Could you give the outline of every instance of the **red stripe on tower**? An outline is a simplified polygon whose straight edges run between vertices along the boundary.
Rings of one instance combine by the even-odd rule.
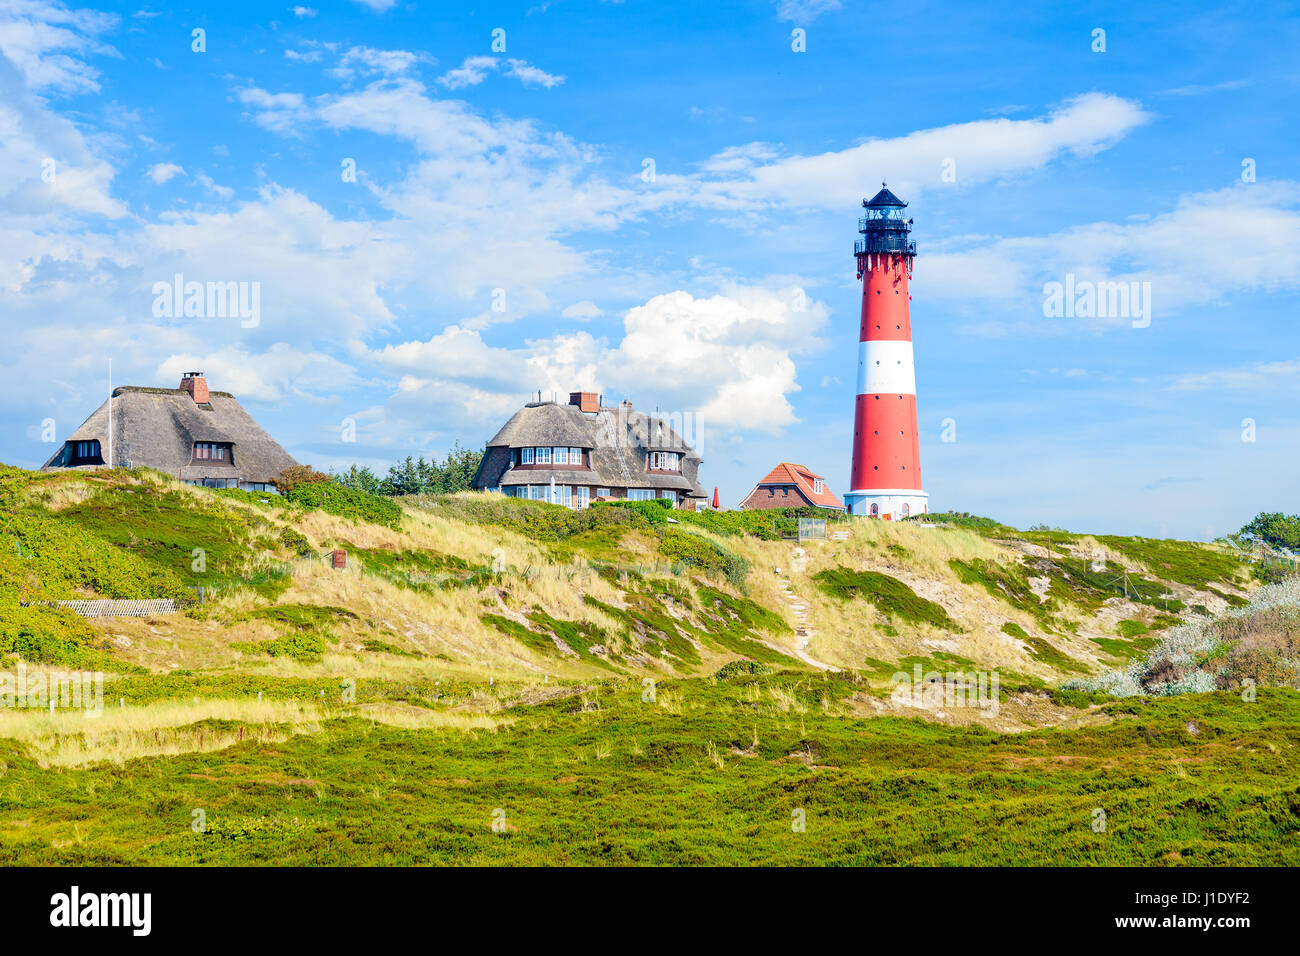
[[[917,418],[915,376],[911,330],[909,286],[916,246],[909,238],[911,220],[904,217],[905,203],[884,187],[874,198],[862,202],[867,214],[858,221],[861,237],[855,245],[858,275],[863,281],[854,441],[849,492],[844,497],[849,514],[896,519],[928,511],[928,496],[922,489]]]

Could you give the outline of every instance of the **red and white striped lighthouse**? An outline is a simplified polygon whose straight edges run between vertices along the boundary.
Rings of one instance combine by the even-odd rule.
[[[884,187],[871,200],[862,201],[867,214],[858,221],[862,238],[855,243],[858,276],[863,282],[855,424],[850,488],[844,499],[850,514],[897,519],[928,511],[928,496],[922,489],[917,421],[915,376],[909,302],[909,285],[916,245],[908,239],[912,221],[903,217],[906,204]]]

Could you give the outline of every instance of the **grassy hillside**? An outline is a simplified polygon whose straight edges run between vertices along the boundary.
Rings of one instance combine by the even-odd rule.
[[[105,672],[105,713],[0,708],[0,861],[145,862],[1094,862],[1295,862],[1300,780],[1292,754],[1300,732],[1295,666],[1299,592],[1257,591],[1252,569],[1232,547],[1017,529],[953,515],[900,523],[842,521],[845,539],[803,544],[783,539],[799,515],[668,513],[654,503],[580,511],[474,493],[377,501],[356,490],[279,497],[194,488],[145,471],[40,475],[0,466],[0,670],[38,675],[69,667]],[[927,706],[893,693],[896,671],[996,673],[1001,684],[996,711]],[[77,597],[178,597],[185,610],[160,617],[85,620],[44,603]],[[322,555],[345,547],[349,569],[334,570]],[[1259,690],[1237,693],[1244,676]]]

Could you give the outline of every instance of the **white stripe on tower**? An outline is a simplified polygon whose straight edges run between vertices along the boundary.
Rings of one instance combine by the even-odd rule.
[[[886,394],[916,395],[914,362],[912,341],[904,340],[869,340],[860,342],[857,390],[857,395]]]

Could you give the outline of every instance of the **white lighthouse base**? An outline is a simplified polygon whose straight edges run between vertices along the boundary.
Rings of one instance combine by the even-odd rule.
[[[878,517],[890,520],[899,520],[906,517],[928,513],[928,494],[923,491],[902,489],[878,489],[874,490],[850,491],[844,495],[847,510],[850,515],[865,517]]]

